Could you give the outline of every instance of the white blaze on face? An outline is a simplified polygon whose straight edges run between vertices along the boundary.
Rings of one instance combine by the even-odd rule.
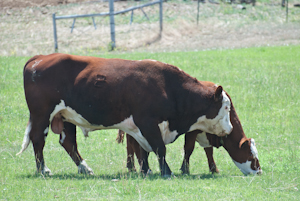
[[[237,162],[234,160],[233,161],[237,167],[241,170],[242,173],[246,175],[249,174],[256,174],[257,171],[251,169],[251,161],[246,161],[245,163],[241,163]]]
[[[229,98],[223,90],[222,95],[223,95],[222,106],[218,114],[221,118],[220,123],[224,133],[226,134],[230,134],[231,130],[232,132],[233,127],[230,121],[230,112],[231,102]]]
[[[253,170],[251,167],[251,161],[247,161],[243,163],[240,163],[232,159],[235,164],[241,171],[243,173],[246,175],[249,174],[258,174],[256,173],[261,174],[262,172],[262,170],[260,168],[256,170]],[[254,139],[251,139],[250,149],[253,157],[254,159],[258,159],[258,155],[257,148],[256,148]]]
[[[258,153],[257,149],[255,145],[255,140],[251,138],[251,139],[250,143],[251,141],[250,148],[251,152],[254,158],[258,159]]]
[[[201,130],[208,133],[214,134],[220,136],[224,136],[231,133],[233,127],[230,121],[230,115],[229,117],[231,103],[229,98],[223,90],[222,94],[223,96],[222,105],[216,117],[212,119],[207,119],[205,115],[198,118],[196,123],[195,123],[190,127],[189,131],[197,130]]]

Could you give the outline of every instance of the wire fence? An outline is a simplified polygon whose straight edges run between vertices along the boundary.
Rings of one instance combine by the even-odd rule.
[[[132,23],[133,17],[133,11],[137,9],[141,9],[147,19],[149,19],[146,13],[143,9],[144,7],[151,6],[157,4],[159,4],[159,27],[160,27],[159,31],[159,35],[161,35],[163,28],[163,0],[159,0],[140,5],[127,8],[123,10],[114,12],[114,0],[109,0],[109,12],[98,13],[94,14],[72,15],[60,16],[56,16],[56,12],[52,14],[53,25],[54,45],[54,49],[56,53],[58,50],[58,46],[57,29],[56,20],[70,19],[74,19],[71,28],[71,32],[72,34],[75,24],[77,18],[82,18],[91,17],[93,21],[93,24],[96,30],[96,24],[94,18],[97,17],[109,16],[110,18],[110,33],[111,37],[110,48],[112,50],[116,48],[115,31],[115,27],[114,16],[120,14],[126,13],[127,12],[131,12],[131,18],[130,23]]]

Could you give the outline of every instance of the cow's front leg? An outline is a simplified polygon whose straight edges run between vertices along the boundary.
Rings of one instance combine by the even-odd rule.
[[[157,155],[159,164],[160,165],[161,175],[164,177],[170,177],[172,173],[165,159],[166,153],[166,148],[162,138],[160,130],[156,121],[146,120],[144,118],[144,120],[143,124],[139,126],[140,129],[143,135],[146,139],[151,147],[153,152]],[[143,166],[143,171],[146,171],[146,168],[149,169],[148,163],[147,166]],[[144,156],[143,154],[142,159],[145,160]]]
[[[215,173],[219,173],[219,171],[217,167],[216,166],[213,156],[213,147],[208,147],[203,149],[205,150],[208,161],[209,168],[210,172]]]
[[[165,159],[166,153],[166,148],[164,144],[163,143],[163,147],[162,145],[158,147],[157,148],[157,152],[156,152],[160,166],[161,171],[161,175],[164,177],[169,177],[173,174],[172,173]]]
[[[196,131],[191,131],[193,132],[186,133],[185,136],[184,153],[184,157],[182,165],[180,169],[182,172],[182,174],[190,174],[189,167],[189,160],[192,153],[194,149],[196,139],[197,135],[200,132]]]
[[[74,162],[78,167],[78,173],[82,173],[92,175],[94,174],[93,171],[82,158],[79,153],[77,148],[76,133],[76,126],[73,124],[66,122],[64,122],[64,128],[61,134],[60,135],[60,139],[59,141],[60,143],[64,148],[70,156]]]
[[[145,151],[142,147],[139,146],[140,152],[140,158],[139,162],[140,166],[140,170],[143,174],[148,175],[146,174],[151,173],[151,171],[149,167],[148,159],[149,155],[149,152]]]

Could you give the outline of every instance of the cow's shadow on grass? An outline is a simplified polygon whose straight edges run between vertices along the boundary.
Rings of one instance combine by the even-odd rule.
[[[159,173],[155,173],[147,175],[146,176],[140,173],[130,172],[125,173],[123,172],[117,172],[119,173],[111,174],[101,174],[89,175],[73,173],[61,174],[46,175],[38,174],[39,173],[33,174],[21,175],[20,178],[32,179],[36,179],[40,178],[45,179],[69,180],[93,180],[97,179],[104,180],[108,180],[114,182],[116,182],[122,180],[141,180],[139,179],[154,180],[163,179],[170,180],[174,179],[189,180],[196,180],[215,179],[224,177],[224,176],[217,174],[206,173],[202,174],[187,175],[179,174],[175,174],[170,177],[162,177]]]

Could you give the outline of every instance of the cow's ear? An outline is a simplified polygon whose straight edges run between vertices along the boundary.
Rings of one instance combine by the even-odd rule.
[[[222,95],[223,90],[222,86],[218,86],[216,90],[215,89],[214,99],[216,102],[223,98]]]
[[[247,145],[251,146],[250,145],[250,140],[252,139],[248,138],[242,138],[239,144],[239,148],[242,148],[246,146]]]

